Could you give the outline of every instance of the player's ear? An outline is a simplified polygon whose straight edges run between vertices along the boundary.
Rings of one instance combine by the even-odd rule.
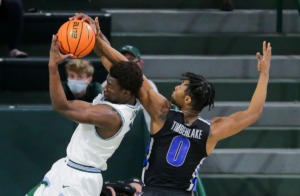
[[[192,101],[191,97],[188,95],[186,95],[185,98],[185,102],[186,104],[190,104]]]
[[[126,97],[127,97],[131,96],[131,92],[129,90],[123,89],[121,93],[121,96]]]

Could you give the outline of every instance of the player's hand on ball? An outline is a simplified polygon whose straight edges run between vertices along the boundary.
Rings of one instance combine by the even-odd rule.
[[[63,54],[73,54],[73,58],[81,58],[86,56],[93,50],[95,43],[95,32],[91,26],[86,22],[81,20],[73,19],[75,20],[70,20],[62,24],[59,29],[57,35],[57,39],[60,43],[61,44],[59,48],[60,52]]]
[[[83,13],[75,13],[75,15],[74,16],[69,18],[69,20],[75,20],[73,19],[81,20],[88,23],[93,29],[96,35],[97,31],[95,21],[90,17],[87,15]]]
[[[57,41],[57,37],[58,36],[54,35],[53,34],[52,39],[50,52],[49,61],[49,66],[56,66],[60,64],[66,59],[73,56],[74,55],[70,54],[64,55],[59,52],[60,43]]]

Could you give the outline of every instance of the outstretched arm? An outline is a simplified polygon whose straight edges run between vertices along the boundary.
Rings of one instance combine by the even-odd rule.
[[[156,132],[158,130],[162,127],[167,113],[170,107],[168,100],[155,90],[151,84],[148,80],[144,74],[143,78],[144,80],[143,85],[139,92],[138,98],[146,110],[149,114],[151,118],[152,123],[152,131]],[[93,24],[94,28],[97,33],[96,38],[96,43],[94,49],[96,53],[101,59],[102,63],[108,72],[113,64],[120,61],[128,61],[126,57],[115,49],[110,46],[103,38],[100,28],[99,22],[97,16],[94,20],[85,14],[81,13],[74,16],[73,18],[79,19],[86,21],[90,24]]]
[[[163,96],[155,89],[153,87],[145,75],[143,77],[144,82],[138,94],[138,98],[143,106],[149,114],[151,118],[151,133],[153,134],[159,130],[160,130],[163,125],[165,121],[165,117],[170,108],[170,104],[167,99]],[[113,64],[120,61],[128,61],[126,57],[122,54],[110,46],[101,36],[96,36],[96,44],[94,50],[101,58],[102,63],[108,72]],[[99,35],[101,34],[98,18],[96,18],[95,21],[97,33]]]
[[[102,63],[108,72],[113,64],[120,61],[128,61],[126,57],[115,49],[111,47],[109,43],[105,40],[107,40],[106,38],[101,31],[98,19],[98,17],[95,18],[96,31],[97,31],[95,47],[94,46],[94,51],[101,59]]]
[[[257,85],[248,108],[246,110],[237,112],[230,115],[226,117],[219,117],[212,119],[211,126],[211,133],[209,138],[208,143],[212,144],[208,151],[213,149],[215,145],[218,141],[236,134],[245,128],[256,122],[259,118],[263,110],[263,109],[267,94],[267,89],[269,78],[269,72],[271,57],[271,45],[269,42],[267,45],[265,41],[263,43],[263,59],[258,51],[257,55],[258,65],[258,70],[260,73]]]

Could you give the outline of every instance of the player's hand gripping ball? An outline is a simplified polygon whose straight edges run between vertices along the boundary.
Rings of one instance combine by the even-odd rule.
[[[73,58],[81,58],[87,55],[93,50],[95,43],[95,33],[92,28],[89,24],[80,20],[72,20],[65,22],[59,29],[57,34],[57,38],[61,45],[59,49],[62,54],[73,54]]]

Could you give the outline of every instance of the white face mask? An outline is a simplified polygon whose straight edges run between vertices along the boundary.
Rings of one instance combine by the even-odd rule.
[[[71,91],[76,94],[84,92],[86,90],[87,86],[88,85],[86,80],[76,80],[68,79],[68,85]]]

